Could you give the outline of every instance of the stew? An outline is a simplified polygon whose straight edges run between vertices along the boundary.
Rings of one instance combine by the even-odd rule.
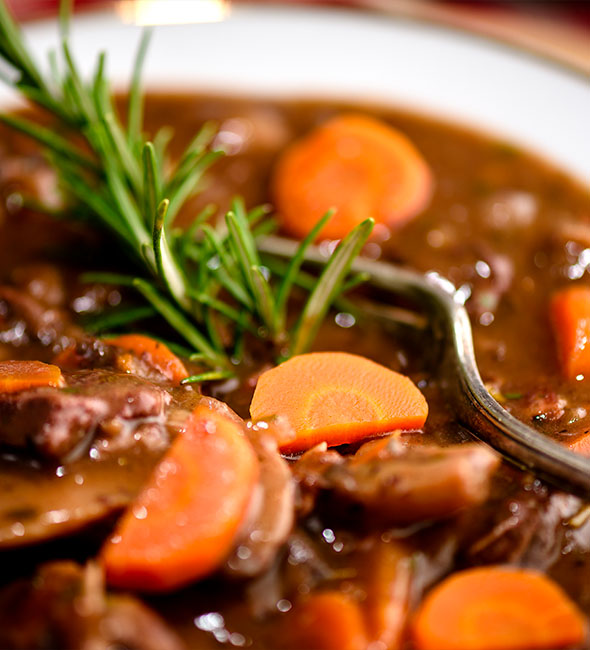
[[[296,356],[277,367],[266,346],[250,338],[236,378],[182,384],[199,366],[157,340],[175,337],[126,287],[82,280],[81,272],[119,270],[118,250],[102,234],[38,211],[36,202],[56,204],[55,178],[40,152],[27,139],[3,127],[0,139],[0,552],[3,570],[0,597],[0,646],[10,648],[127,648],[136,650],[235,647],[333,650],[590,648],[590,505],[503,462],[458,426],[445,402],[437,372],[435,351],[422,330],[403,326],[390,331],[354,309],[355,297],[337,305],[319,329],[312,356]],[[590,267],[590,201],[589,192],[557,169],[510,144],[450,124],[393,109],[308,101],[276,102],[242,98],[150,94],[146,106],[147,130],[152,133],[175,118],[170,154],[175,158],[202,124],[212,119],[220,125],[213,144],[226,153],[208,172],[206,186],[180,212],[175,225],[186,228],[196,213],[213,201],[222,215],[239,194],[248,206],[276,202],[284,230],[303,237],[329,205],[314,205],[310,215],[281,215],[282,196],[309,182],[291,157],[295,147],[324,147],[325,129],[358,127],[368,141],[383,129],[401,136],[384,147],[384,157],[410,169],[404,202],[385,214],[367,214],[374,206],[347,192],[349,227],[368,215],[378,221],[362,254],[445,275],[467,295],[478,363],[490,392],[517,417],[579,453],[590,454],[590,369],[588,362]],[[96,323],[123,304],[136,305],[136,319],[104,333]],[[341,238],[336,215],[324,235]],[[309,153],[321,169],[325,150]],[[358,305],[373,294],[364,286]]]

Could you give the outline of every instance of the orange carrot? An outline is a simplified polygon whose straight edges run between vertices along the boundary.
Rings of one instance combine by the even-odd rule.
[[[378,541],[370,551],[367,563],[368,574],[367,587],[367,598],[365,603],[367,623],[370,637],[376,646],[388,650],[398,650],[402,645],[402,636],[405,629],[409,611],[412,583],[412,550],[401,542],[393,540],[389,542]]]
[[[352,228],[369,217],[390,227],[398,226],[420,213],[427,205],[431,197],[433,184],[431,171],[421,155],[406,136],[383,122],[361,114],[346,114],[331,119],[291,146],[278,161],[273,180],[273,192],[283,228],[296,237],[304,237],[328,209],[335,207],[338,211],[323,229],[322,237],[338,239],[344,237]]]
[[[65,384],[61,371],[57,366],[33,360],[29,361],[12,360],[0,362],[0,392],[6,392],[11,393],[30,388],[42,386],[61,387]]]
[[[131,334],[109,339],[105,342],[132,352],[144,360],[171,380],[179,383],[189,375],[184,365],[178,357],[164,344],[152,338],[138,334]]]
[[[590,378],[590,286],[583,286],[577,285],[560,290],[553,295],[550,305],[550,313],[558,349],[558,353],[564,376],[569,379],[575,379],[580,376]]]
[[[529,570],[498,566],[490,566],[459,572],[446,579],[431,591],[418,610],[413,627],[416,650],[553,650],[581,644],[586,637],[586,619],[559,586],[542,574]]]
[[[59,367],[71,370],[79,369],[80,358],[77,352],[77,348],[76,344],[71,344],[58,353],[52,360],[52,363]]]
[[[360,609],[356,602],[341,592],[335,591],[325,591],[313,594],[307,599],[295,605],[292,611],[287,614],[282,628],[283,636],[286,640],[288,647],[298,650],[305,648],[309,650],[366,650],[368,642],[364,623]]]
[[[184,433],[177,437],[133,504],[119,522],[114,534],[104,547],[101,554],[108,582],[113,586],[144,591],[169,591],[214,572],[230,553],[245,517],[259,474],[257,458],[240,422],[200,404],[193,412]]]
[[[261,375],[256,386],[250,408],[253,420],[262,420],[277,416],[285,416],[296,436],[280,445],[283,451],[292,452],[308,449],[323,441],[332,446],[356,441],[374,435],[398,429],[418,429],[424,424],[429,409],[423,396],[410,379],[363,357],[341,352],[322,352],[296,356]]]

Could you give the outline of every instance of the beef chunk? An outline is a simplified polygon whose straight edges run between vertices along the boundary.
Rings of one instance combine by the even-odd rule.
[[[161,388],[141,378],[131,375],[111,372],[107,370],[80,371],[66,377],[70,390],[79,395],[86,396],[91,395],[102,399],[109,404],[108,418],[119,417],[126,419],[135,419],[159,416],[170,400],[169,394]]]
[[[104,341],[88,336],[84,337],[65,350],[55,359],[55,363],[66,370],[73,371],[100,368],[108,368],[112,369],[116,367],[117,349]]]
[[[546,570],[558,560],[564,547],[569,544],[574,549],[582,540],[582,534],[579,539],[574,539],[570,525],[570,521],[582,507],[582,501],[573,495],[559,492],[555,492],[550,495],[545,507],[541,511],[539,517],[539,524],[535,530],[530,543],[523,556],[521,563],[526,566]]]
[[[129,650],[185,650],[185,645],[164,623],[159,617],[134,597],[122,595],[107,595],[104,590],[102,573],[98,566],[90,564],[85,569],[72,562],[63,561],[44,565],[32,580],[22,581],[9,586],[0,593],[0,647],[13,650],[59,648],[66,650],[107,650],[115,648],[125,648]]]
[[[81,334],[80,330],[71,324],[65,313],[58,309],[50,308],[46,305],[25,292],[8,286],[1,286],[0,291],[0,341],[14,345],[21,345],[31,342],[39,342],[46,346],[52,345],[63,337],[75,337]]]
[[[128,351],[96,338],[85,336],[77,341],[58,356],[54,362],[63,369],[73,371],[88,369],[109,369],[124,373],[131,374],[160,383],[169,383],[169,378],[144,359]]]
[[[0,442],[13,447],[22,448],[31,447],[42,456],[53,459],[61,460],[88,446],[95,435],[103,435],[105,440],[124,437],[132,445],[137,430],[143,427],[147,437],[154,438],[154,427],[165,438],[165,407],[170,403],[170,395],[163,389],[137,377],[101,370],[91,371],[81,371],[68,377],[68,387],[64,389],[44,387],[8,394],[0,394]],[[149,431],[144,427],[150,424]]]
[[[460,526],[465,536],[465,561],[469,564],[492,564],[505,563],[518,564],[546,571],[559,557],[566,540],[569,521],[581,507],[581,501],[575,496],[557,492],[549,492],[546,487],[513,479],[511,486],[502,486],[499,496],[492,497],[477,514],[470,512]]]
[[[295,472],[302,488],[328,491],[345,502],[361,506],[370,519],[394,525],[404,525],[424,520],[439,519],[451,516],[463,508],[483,503],[488,497],[491,478],[499,464],[499,458],[481,444],[472,443],[444,448],[436,447],[398,447],[394,444],[375,453],[360,449],[355,456],[346,458],[320,448],[304,455],[296,464]]]
[[[69,393],[59,389],[42,387],[13,394],[0,394],[0,442],[15,447],[32,447],[43,456],[59,459],[64,457],[95,432],[99,422],[108,414],[109,408],[107,402],[100,398]]]

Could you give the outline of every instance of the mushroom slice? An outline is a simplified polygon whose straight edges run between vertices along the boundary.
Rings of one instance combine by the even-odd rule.
[[[235,550],[226,563],[225,571],[229,576],[249,577],[262,573],[271,565],[279,548],[285,543],[291,531],[294,520],[294,483],[289,466],[279,453],[276,440],[264,431],[251,426],[248,430],[249,436],[259,459],[261,469],[257,495],[253,500],[253,509],[243,536]]]

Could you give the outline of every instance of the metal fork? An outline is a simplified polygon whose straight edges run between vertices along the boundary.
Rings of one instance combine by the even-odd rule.
[[[471,326],[464,304],[464,297],[450,281],[435,273],[425,275],[384,262],[359,257],[353,264],[352,271],[367,273],[372,286],[407,298],[423,308],[429,324],[429,332],[441,349],[441,379],[443,389],[452,406],[458,422],[477,438],[494,448],[510,461],[522,469],[529,470],[561,489],[568,489],[585,498],[590,497],[590,459],[574,453],[511,415],[490,394],[482,381],[475,358]],[[259,250],[284,257],[292,257],[298,244],[282,237],[270,236],[259,240]],[[328,260],[318,247],[310,247],[306,255],[308,262],[325,264]],[[387,311],[379,316],[388,319]]]

